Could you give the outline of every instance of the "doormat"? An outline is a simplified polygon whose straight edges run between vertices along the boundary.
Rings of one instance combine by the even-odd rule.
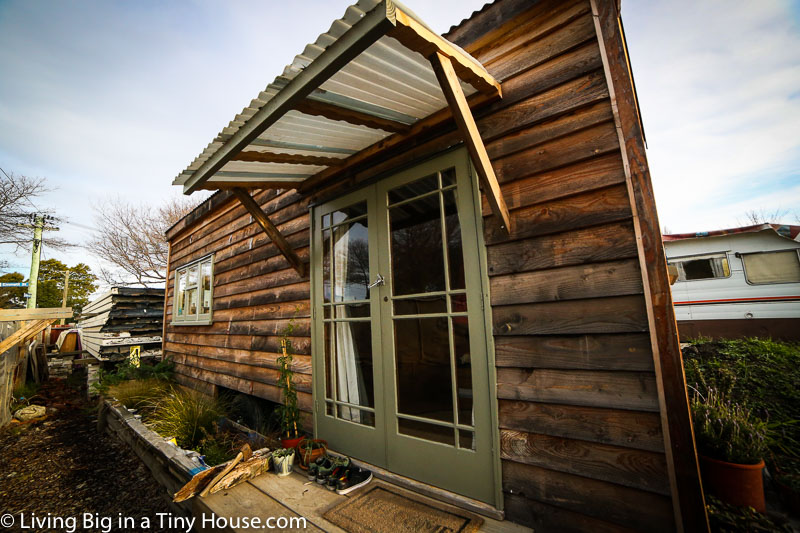
[[[399,494],[379,485],[332,508],[323,515],[325,519],[351,533],[412,533],[416,532],[457,533],[475,533],[483,523],[483,519],[475,515],[447,505],[424,501]]]

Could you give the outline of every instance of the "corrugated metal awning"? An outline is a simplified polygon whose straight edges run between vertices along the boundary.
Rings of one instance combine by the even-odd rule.
[[[439,54],[451,62],[463,93],[467,96],[479,92],[492,96],[500,95],[500,84],[471,56],[432,31],[409,10],[392,0],[361,0],[347,8],[344,15],[304,51],[233,120],[172,183],[182,186],[187,194],[199,189],[243,188],[295,188],[324,180],[365,154],[377,150],[376,143],[413,134],[414,128],[449,106],[430,58]]]

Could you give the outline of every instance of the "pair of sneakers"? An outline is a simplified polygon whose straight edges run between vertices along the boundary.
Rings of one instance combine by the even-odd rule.
[[[308,479],[313,481],[314,480],[320,484],[325,484],[333,470],[338,467],[346,467],[350,466],[350,458],[345,456],[341,457],[323,455],[309,465],[308,474]]]
[[[345,495],[367,484],[372,480],[373,476],[370,470],[364,469],[353,465],[346,467],[339,467],[339,470],[334,470],[328,478],[327,487],[330,491],[335,489],[338,494]]]

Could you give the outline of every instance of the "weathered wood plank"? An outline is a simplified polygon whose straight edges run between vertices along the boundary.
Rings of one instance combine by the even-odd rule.
[[[0,309],[0,322],[37,320],[52,319],[71,318],[73,313],[72,307],[66,308],[45,308],[23,309]]]
[[[203,346],[230,348],[275,353],[279,350],[280,342],[280,336],[254,336],[190,334],[182,333],[179,328],[169,332],[169,340],[183,344],[197,344]],[[291,337],[294,349],[296,354],[310,355],[310,337]]]
[[[492,277],[490,281],[492,305],[504,305],[555,301],[638,294],[642,293],[641,275],[639,269],[638,261],[634,259],[627,259],[617,261],[562,267],[551,269]]]
[[[652,372],[654,368],[649,337],[646,333],[628,334],[581,335],[565,336],[561,335],[541,336],[503,336],[495,338],[495,363],[499,367],[604,370],[619,370]]]
[[[624,171],[618,153],[612,153],[579,162],[503,184],[504,195],[507,199],[509,209],[516,209],[589,191],[625,183]],[[489,213],[488,205],[483,205],[483,213]]]
[[[499,401],[499,424],[501,428],[539,434],[575,439],[663,453],[664,449],[663,437],[658,413],[603,408],[584,406],[562,405],[503,399]]]
[[[165,342],[165,349],[176,354],[190,355],[219,360],[239,364],[274,369],[280,369],[277,359],[281,354],[249,350],[187,344],[172,342]],[[295,373],[311,374],[311,359],[309,355],[294,354],[291,368]]]
[[[606,188],[519,209],[513,211],[514,222],[511,234],[506,236],[503,230],[499,228],[499,221],[492,217],[486,218],[484,230],[485,238],[488,245],[514,240],[580,229],[590,226],[630,219],[631,213],[630,205],[627,201],[627,194],[623,184]]]
[[[659,377],[663,420],[669,465],[669,477],[675,494],[673,500],[677,523],[686,531],[708,531],[709,527],[698,464],[681,355],[669,280],[654,193],[649,172],[637,100],[617,2],[610,0],[591,0],[597,35],[603,54],[604,69],[613,100],[623,157],[626,162],[629,191],[640,254],[656,372]]]
[[[618,297],[495,307],[492,311],[495,335],[574,334],[601,333],[619,333],[647,331],[646,311],[643,298],[639,296],[622,296]]]
[[[617,222],[519,241],[503,243],[488,247],[488,269],[490,276],[612,260],[636,257],[636,244],[631,222]]]
[[[497,390],[498,398],[564,404],[658,412],[659,406],[654,374],[642,372],[600,371],[500,368],[497,371]]]
[[[512,494],[505,494],[505,510],[507,519],[530,527],[539,532],[578,533],[633,533],[634,530],[617,525],[606,521],[593,518],[583,514],[567,510],[563,508],[549,505]]]
[[[185,354],[176,353],[174,357],[175,363],[242,379],[248,381],[253,381],[276,386],[280,377],[278,369],[246,364],[232,363],[228,361]],[[311,392],[311,375],[303,373],[294,373],[293,383],[299,391]]]
[[[214,311],[226,309],[239,308],[277,303],[296,302],[301,302],[309,300],[310,290],[309,284],[305,282],[291,284],[264,288],[257,290],[253,290],[235,294],[225,297],[215,298],[214,303]]]
[[[175,369],[176,374],[181,374],[197,380],[203,381],[248,394],[254,395],[277,403],[281,403],[281,390],[276,386],[270,385],[252,380],[247,380],[186,365],[180,364],[176,364]],[[312,407],[311,394],[303,391],[298,391],[298,406],[302,411],[312,412]]]
[[[583,441],[501,429],[501,457],[505,459],[604,481],[669,496],[669,484],[667,479],[665,458],[663,454]]]
[[[640,531],[649,531],[662,533],[674,532],[675,528],[671,502],[668,497],[622,486],[616,484],[511,461],[503,461],[503,488],[505,492],[611,522]],[[591,494],[592,498],[587,498],[586,494]]]

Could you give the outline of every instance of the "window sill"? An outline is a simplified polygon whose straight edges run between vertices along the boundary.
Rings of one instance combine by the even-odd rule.
[[[192,321],[171,321],[170,324],[172,326],[207,326],[213,323],[212,319],[206,319],[208,320]]]

